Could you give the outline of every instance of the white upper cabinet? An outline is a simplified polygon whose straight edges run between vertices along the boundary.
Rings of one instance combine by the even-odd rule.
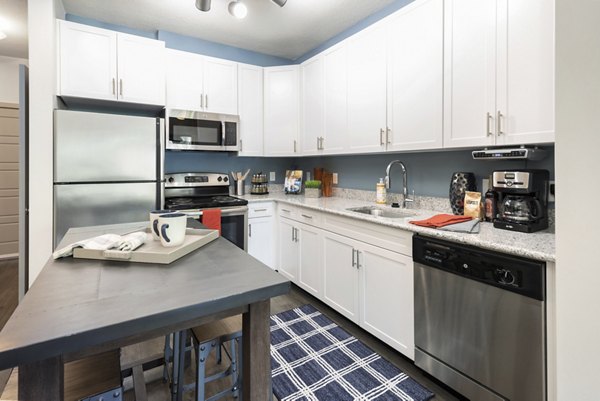
[[[59,75],[60,79],[59,94],[67,96],[113,100],[117,98],[117,46],[116,32],[63,21],[59,21],[58,25],[59,31]]]
[[[175,50],[167,49],[167,64],[166,85],[167,107],[171,109],[202,111],[204,102],[203,91],[203,76],[204,58],[197,54]]]
[[[555,71],[554,36],[554,0],[498,0],[498,76],[497,113],[501,114],[497,127],[498,144],[516,144],[554,142],[555,127],[554,122],[555,87],[554,82]]]
[[[348,100],[347,59],[347,47],[345,42],[326,51],[323,56],[324,62],[325,85],[324,94],[324,109],[325,139],[322,145],[323,153],[330,154],[341,153],[349,148],[348,137],[348,108],[347,104]]]
[[[263,156],[263,68],[255,66],[243,64],[238,64],[238,105],[240,121],[240,156]]]
[[[493,130],[495,118],[495,79],[496,57],[495,48],[496,0],[445,0],[445,80],[444,103],[444,147],[462,147],[491,145],[495,143],[495,135]]]
[[[117,34],[119,93],[119,99],[130,103],[165,104],[165,65],[164,42],[149,39],[131,35]]]
[[[302,91],[302,117],[301,132],[302,154],[307,155],[319,154],[325,141],[324,134],[324,116],[325,112],[324,103],[325,94],[324,79],[324,65],[322,56],[317,56],[302,64],[301,67]]]
[[[270,67],[265,67],[264,72],[264,147],[266,156],[284,156],[297,155],[300,151],[300,145],[298,139],[300,116],[299,66]]]
[[[386,114],[387,106],[386,102],[387,78],[386,46],[387,32],[385,24],[375,24],[351,38],[348,44],[348,129],[351,153],[377,152],[385,150],[384,136],[386,127]]]
[[[238,114],[238,80],[237,63],[203,56],[197,54],[168,49],[167,54],[168,61],[167,78],[167,108],[230,114]]]
[[[444,147],[457,147],[554,142],[554,0],[445,0],[445,62]]]
[[[238,68],[237,63],[229,61],[214,58],[206,57],[204,67],[204,94],[205,98],[204,107],[204,111],[227,114],[238,114]]]
[[[401,10],[388,24],[388,107],[387,122],[388,130],[386,134],[387,150],[415,150],[441,148],[443,136],[443,0],[423,0],[412,3]]]
[[[60,20],[58,24],[59,36],[59,76],[58,95],[65,96],[109,100],[113,100],[152,105],[165,105],[165,67],[164,42]]]

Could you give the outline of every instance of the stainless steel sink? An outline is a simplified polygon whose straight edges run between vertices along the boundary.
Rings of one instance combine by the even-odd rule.
[[[365,207],[348,208],[347,210],[363,214],[386,218],[403,218],[416,216],[418,214],[413,212],[399,209],[384,209],[379,207],[373,206],[367,206]]]

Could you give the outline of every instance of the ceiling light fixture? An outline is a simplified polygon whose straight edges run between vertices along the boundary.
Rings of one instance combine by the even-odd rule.
[[[273,2],[274,3],[280,6],[281,7],[282,7],[286,4],[287,0],[272,0]]]
[[[247,15],[248,10],[246,6],[246,5],[239,0],[235,0],[231,2],[230,2],[228,6],[229,13],[233,16],[239,19],[244,19]]]
[[[196,0],[196,8],[197,8],[202,11],[206,12],[210,10],[211,6],[211,0]]]
[[[6,38],[7,37],[6,33],[5,33],[1,31],[0,32],[0,40],[2,40]]]

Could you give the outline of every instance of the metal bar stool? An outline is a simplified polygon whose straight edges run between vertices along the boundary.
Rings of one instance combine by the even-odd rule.
[[[185,346],[187,339],[187,331],[176,333],[172,355],[173,362],[172,387],[172,393],[173,399],[178,401],[182,399],[183,393],[196,389],[196,401],[214,401],[230,394],[241,400],[241,381],[242,315],[238,315],[208,323],[191,329],[193,346],[195,352],[196,368],[196,382],[184,385],[183,367],[185,363],[185,354],[189,348]],[[224,351],[230,361],[229,365],[219,372],[206,377],[206,360],[214,348],[217,365],[222,363],[222,352]],[[205,384],[229,376],[231,377],[231,386],[206,399]]]

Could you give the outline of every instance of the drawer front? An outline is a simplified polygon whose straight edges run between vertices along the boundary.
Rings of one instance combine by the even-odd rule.
[[[411,257],[412,257],[412,233],[408,231],[350,218],[327,214],[323,216],[323,225],[324,229],[379,247]]]
[[[248,208],[248,218],[270,217],[274,215],[274,202],[261,202],[259,203],[249,203]]]
[[[295,220],[297,220],[298,213],[298,209],[294,206],[288,205],[290,204],[281,203],[279,204],[278,205],[278,214],[279,216]]]
[[[319,212],[311,209],[301,208],[297,208],[297,220],[303,223],[310,225],[316,226],[320,226],[322,222],[322,214]]]

